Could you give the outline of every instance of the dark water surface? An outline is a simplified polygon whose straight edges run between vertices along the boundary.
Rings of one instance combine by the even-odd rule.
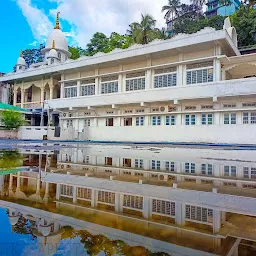
[[[76,144],[42,144],[8,141],[8,143],[2,141],[0,155],[0,255],[99,255],[158,256],[173,255],[177,256],[218,255],[232,256],[256,255],[256,151],[252,149],[228,147],[187,147],[138,145]]]

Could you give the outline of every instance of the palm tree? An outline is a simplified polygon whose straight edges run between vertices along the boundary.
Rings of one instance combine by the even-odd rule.
[[[164,18],[165,18],[167,22],[168,20],[169,22],[170,16],[172,21],[175,17],[176,16],[178,16],[179,10],[181,4],[180,0],[168,0],[168,5],[163,6],[162,8],[162,12],[165,12],[166,11]]]
[[[142,18],[140,23],[136,22],[133,23],[129,25],[130,29],[131,30],[127,30],[127,34],[131,36],[136,44],[146,44],[158,37],[157,36],[155,25],[156,25],[156,21],[152,16],[147,14],[145,15],[141,14]]]

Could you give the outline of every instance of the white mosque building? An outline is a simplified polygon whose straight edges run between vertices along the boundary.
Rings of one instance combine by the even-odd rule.
[[[240,55],[238,48],[236,31],[227,17],[222,30],[216,30],[212,28],[206,28],[193,34],[179,34],[167,40],[156,40],[146,45],[133,45],[127,49],[116,49],[109,53],[98,53],[93,56],[83,56],[76,60],[69,59],[70,55],[66,38],[60,27],[58,14],[56,26],[47,39],[46,46],[42,52],[45,56],[44,62],[31,65],[28,69],[22,56],[18,59],[16,72],[7,74],[0,78],[0,83],[14,84],[14,105],[32,109],[41,108],[48,112],[50,117],[44,124],[50,123],[57,128],[48,130],[47,134],[49,139],[104,141],[149,142],[180,142],[223,143],[256,144],[256,139],[254,135],[256,120],[256,68],[256,54]],[[39,124],[32,119],[31,125]],[[31,135],[31,129],[26,132]]]

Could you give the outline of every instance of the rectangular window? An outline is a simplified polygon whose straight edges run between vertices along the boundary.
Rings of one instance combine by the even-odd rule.
[[[213,165],[211,164],[202,164],[201,167],[201,173],[204,175],[213,175]]]
[[[118,81],[108,81],[110,82],[105,82],[101,83],[101,93],[104,94],[117,93],[118,91]]]
[[[95,95],[95,84],[90,84],[86,85],[81,85],[81,96],[94,95]]]
[[[112,157],[105,157],[105,165],[110,166],[112,166]]]
[[[160,161],[152,160],[151,165],[152,169],[155,170],[160,170]]]
[[[124,118],[124,126],[132,126],[132,118]]]
[[[161,214],[169,216],[175,216],[175,202],[164,201],[162,200],[153,199],[152,204],[152,212],[156,214]]]
[[[244,112],[243,115],[243,124],[256,124],[256,112]]]
[[[236,124],[236,113],[224,113],[224,124]]]
[[[67,120],[67,128],[72,127],[73,127],[73,120],[71,119],[69,120]]]
[[[107,118],[106,121],[106,126],[114,126],[114,119],[112,118]]]
[[[135,168],[138,168],[143,169],[143,160],[141,159],[135,159]]]
[[[140,117],[136,117],[136,126],[143,126],[144,124],[144,116]]]
[[[123,167],[129,167],[130,169],[131,165],[131,159],[125,159],[124,157],[123,162]]]
[[[224,166],[224,176],[229,176],[236,177],[236,166]]]
[[[185,163],[185,172],[188,173],[194,174],[195,172],[195,163]]]
[[[87,127],[91,126],[91,119],[85,119],[85,127]]]
[[[185,125],[195,125],[196,123],[196,116],[194,115],[189,115],[189,114],[185,116]]]
[[[166,171],[169,171],[174,172],[175,170],[175,163],[174,162],[166,161],[165,165]]]
[[[128,195],[124,195],[123,202],[123,207],[125,207],[137,209],[142,210],[143,208],[143,197],[137,196]]]
[[[153,116],[152,119],[152,125],[154,126],[158,125],[157,126],[161,125],[161,116]]]
[[[202,125],[212,125],[213,123],[213,114],[202,114],[201,117],[201,121]]]
[[[213,70],[212,63],[202,63],[200,64],[195,64],[187,65],[186,80],[188,85],[190,84],[194,84],[212,82],[213,80]],[[208,66],[209,64],[210,66],[210,67]]]
[[[165,119],[165,124],[168,125],[175,125],[175,116],[173,115],[171,116],[166,116]]]
[[[154,88],[170,87],[178,85],[177,84],[177,74],[175,73],[172,74],[159,75],[155,75],[154,78]]]
[[[145,77],[140,77],[142,78],[127,79],[126,82],[126,91],[130,91],[143,90],[145,89]]]
[[[185,208],[185,218],[191,221],[195,221],[204,222],[212,223],[213,219],[213,210],[211,209],[201,207],[190,205],[186,205]]]
[[[64,97],[67,98],[77,97],[77,86],[73,87],[64,87]]]

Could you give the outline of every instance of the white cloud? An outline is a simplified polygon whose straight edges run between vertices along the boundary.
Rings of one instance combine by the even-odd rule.
[[[26,18],[29,25],[30,26],[35,39],[41,42],[48,36],[49,32],[52,28],[52,25],[47,16],[45,15],[43,11],[32,5],[31,0],[16,0],[16,2],[23,14]]]
[[[120,33],[126,33],[129,24],[135,21],[139,21],[141,17],[141,13],[153,15],[157,22],[157,26],[161,27],[165,26],[165,21],[161,12],[161,9],[163,5],[167,4],[167,0],[49,0],[58,4],[57,10],[51,10],[52,15],[58,10],[61,12],[61,18],[69,22],[76,35],[73,41],[76,41],[80,46],[84,47],[95,32],[102,32],[108,35],[114,31]]]
[[[47,2],[55,3],[58,7],[55,9],[48,10],[51,17],[55,16],[57,11],[61,11],[61,21],[67,21],[71,27],[71,31],[65,33],[72,45],[77,44],[84,48],[92,36],[96,32],[102,32],[109,36],[111,32],[116,32],[124,34],[128,28],[129,24],[135,21],[140,21],[141,17],[141,13],[146,14],[151,14],[157,21],[157,27],[161,28],[165,26],[164,14],[161,12],[162,6],[167,4],[169,0],[44,0],[44,3],[47,8]],[[32,30],[36,40],[45,40],[52,28],[52,24],[46,14],[31,3],[32,0],[17,0],[17,3],[27,20]],[[181,2],[189,2],[189,0],[185,0]]]

